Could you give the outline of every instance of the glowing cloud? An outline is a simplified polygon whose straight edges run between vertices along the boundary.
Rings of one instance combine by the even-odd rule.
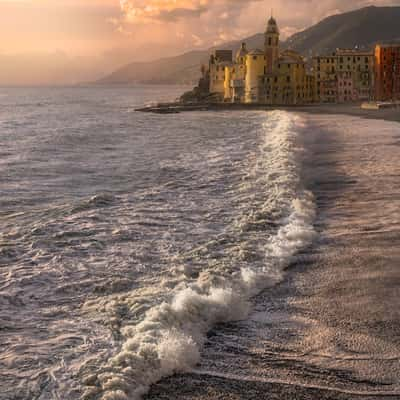
[[[207,8],[209,1],[207,0],[132,0],[120,0],[121,9],[125,14],[127,20],[132,22],[139,21],[141,22],[151,20],[176,20],[180,18],[190,17],[194,16],[199,17],[203,12],[207,11]]]

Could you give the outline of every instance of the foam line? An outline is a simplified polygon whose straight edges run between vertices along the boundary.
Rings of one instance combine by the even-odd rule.
[[[83,398],[100,398],[104,400],[139,400],[151,385],[163,377],[182,372],[189,372],[199,362],[201,349],[207,333],[215,324],[244,319],[248,315],[250,300],[256,294],[275,283],[298,252],[310,244],[315,235],[313,224],[315,216],[314,196],[303,188],[300,176],[301,172],[301,161],[303,150],[299,143],[298,131],[301,126],[301,119],[293,114],[281,112],[275,112],[268,115],[265,125],[265,136],[263,157],[256,167],[264,169],[263,173],[270,176],[268,191],[274,191],[273,200],[269,199],[260,211],[261,218],[267,221],[273,209],[283,210],[276,233],[269,238],[263,249],[265,260],[262,266],[239,268],[230,274],[218,275],[218,270],[212,272],[208,279],[189,282],[172,299],[149,309],[139,324],[126,325],[122,330],[124,341],[119,353],[114,356],[99,372]],[[238,224],[243,227],[248,223],[249,216],[244,215]],[[218,280],[218,286],[213,285],[216,276]]]

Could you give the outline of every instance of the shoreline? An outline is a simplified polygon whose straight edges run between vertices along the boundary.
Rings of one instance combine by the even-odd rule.
[[[313,114],[338,115],[345,115],[356,116],[369,119],[377,119],[398,122],[400,122],[400,108],[383,108],[378,110],[370,109],[362,109],[360,104],[315,104],[296,106],[269,106],[258,104],[238,104],[226,103],[204,104],[163,103],[156,106],[144,107],[136,109],[135,111],[162,114],[175,114],[183,112],[204,111],[272,111],[276,110],[307,113]]]
[[[327,119],[322,115],[311,118],[310,135],[304,137],[310,156],[306,161],[305,172],[317,202],[318,216],[315,225],[320,238],[291,265],[283,282],[255,297],[254,310],[247,321],[221,325],[210,333],[197,372],[167,378],[152,387],[146,400],[215,400],[219,399],[240,400],[260,399],[265,400],[351,400],[355,399],[376,400],[400,398],[400,288],[400,273],[398,269],[400,257],[400,210],[394,199],[400,197],[400,184],[397,179],[400,168],[398,156],[400,139],[400,129],[394,124],[356,119],[349,125],[331,116]]]
[[[312,114],[339,115],[345,115],[359,117],[369,119],[383,120],[396,122],[400,122],[400,108],[392,108],[376,110],[367,109],[363,109],[358,105],[351,105],[348,104],[344,105],[321,105],[305,107],[297,107],[296,111]]]

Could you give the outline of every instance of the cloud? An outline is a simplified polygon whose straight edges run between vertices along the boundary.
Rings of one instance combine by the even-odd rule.
[[[154,22],[155,20],[166,21],[175,21],[179,19],[196,17],[200,17],[201,14],[207,11],[209,0],[120,0],[121,9],[129,22]]]
[[[18,71],[18,76],[29,75],[34,82],[53,76],[53,72],[41,70],[40,65],[55,65],[56,59],[42,56],[32,57],[31,53],[46,53],[53,54],[56,49],[61,49],[75,60],[66,62],[68,68],[57,68],[61,72],[67,69],[74,72],[61,74],[61,80],[72,81],[77,75],[86,77],[87,71],[91,71],[93,76],[102,71],[110,71],[129,62],[150,60],[172,55],[195,49],[205,49],[232,40],[240,40],[264,30],[272,8],[280,28],[283,40],[297,31],[305,28],[332,14],[371,5],[400,5],[400,0],[194,0],[0,0],[0,36],[2,41],[0,50],[6,55],[28,54],[25,58],[15,57],[0,60],[0,76],[9,81]],[[22,68],[32,63],[25,61],[34,57],[32,64],[38,65],[36,75],[31,72],[32,68]],[[83,61],[75,56],[90,57],[90,61]]]
[[[138,23],[160,21],[174,21],[194,18],[198,18],[207,13],[225,16],[231,14],[236,15],[243,9],[249,6],[249,4],[257,2],[263,2],[263,0],[120,0],[120,5],[127,21]]]
[[[161,49],[176,47],[176,53],[195,48],[206,48],[219,45],[224,42],[242,39],[264,30],[272,8],[280,27],[282,40],[300,30],[317,22],[326,16],[370,5],[400,5],[400,0],[242,0],[120,0],[121,16],[117,29],[124,34],[131,33],[132,39],[141,44],[146,40],[152,43],[151,51],[158,49],[154,57],[155,59]]]

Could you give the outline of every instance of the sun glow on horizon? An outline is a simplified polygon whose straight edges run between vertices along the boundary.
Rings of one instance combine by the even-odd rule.
[[[321,18],[334,13],[373,4],[378,5],[400,5],[400,0],[356,0],[352,2],[345,0],[0,0],[0,55],[10,71],[17,58],[23,75],[22,64],[29,64],[26,59],[42,57],[44,66],[52,62],[51,57],[74,59],[74,70],[82,70],[81,65],[95,76],[132,61],[143,61],[181,53],[193,49],[204,49],[234,40],[240,40],[263,30],[271,8],[279,19],[283,39],[289,35],[316,22]],[[0,65],[0,79],[5,74],[4,67]]]

